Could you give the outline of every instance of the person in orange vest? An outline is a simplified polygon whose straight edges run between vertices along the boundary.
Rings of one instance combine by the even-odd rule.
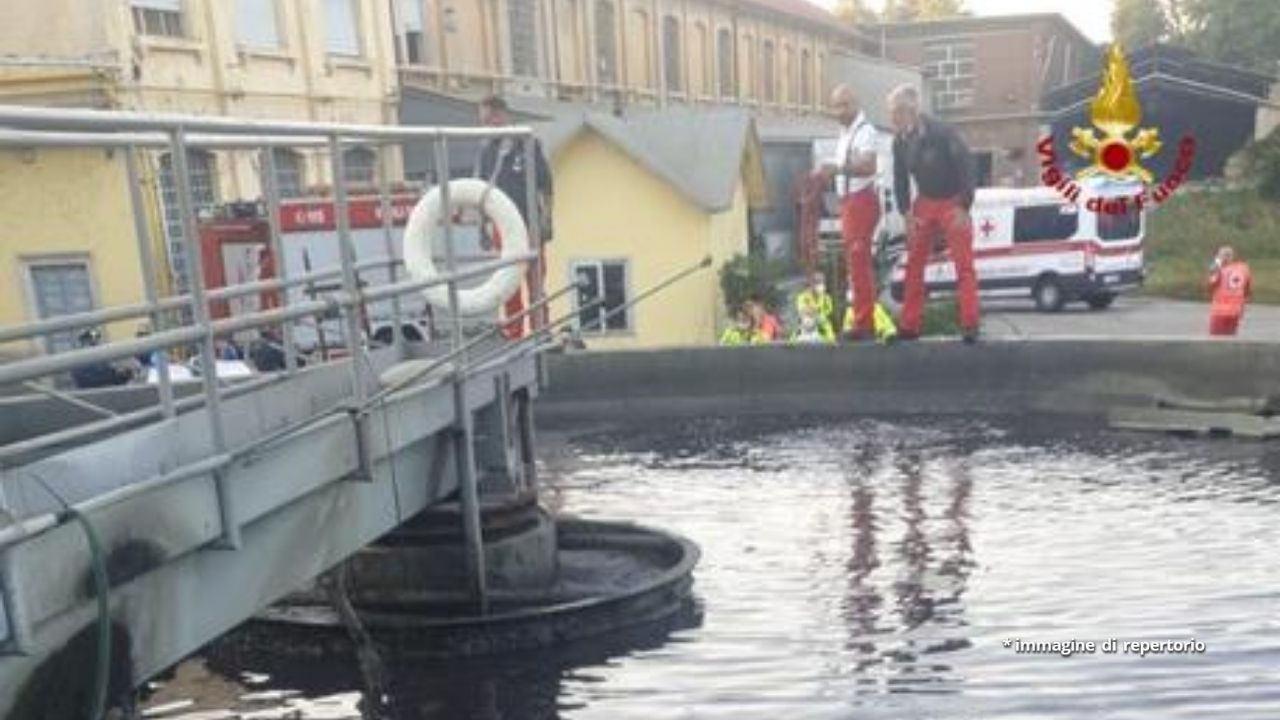
[[[1237,332],[1239,323],[1251,294],[1251,274],[1248,265],[1236,257],[1233,248],[1223,245],[1218,251],[1212,267],[1208,283],[1212,301],[1210,323],[1210,334],[1217,336],[1234,336]]]
[[[783,331],[781,323],[776,316],[769,312],[761,301],[753,299],[747,302],[747,307],[753,319],[756,331],[764,342],[777,342],[783,340]]]

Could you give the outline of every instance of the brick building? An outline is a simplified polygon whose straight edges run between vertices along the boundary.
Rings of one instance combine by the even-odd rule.
[[[1059,14],[1030,14],[990,17],[964,17],[928,22],[878,24],[865,29],[867,35],[877,40],[879,54],[901,64],[921,67],[934,115],[957,126],[976,156],[980,184],[1022,186],[1036,182],[1037,166],[1035,144],[1049,121],[1041,100],[1052,89],[1078,82],[1098,68],[1099,48]]]

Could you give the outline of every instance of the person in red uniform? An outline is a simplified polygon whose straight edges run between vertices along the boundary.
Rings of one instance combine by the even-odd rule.
[[[527,197],[527,184],[531,175],[535,186],[534,199],[539,211],[539,228],[529,228],[530,244],[539,254],[539,259],[528,267],[526,286],[532,298],[535,283],[542,288],[545,282],[545,244],[550,241],[553,184],[550,169],[539,142],[534,138],[534,169],[525,168],[526,159],[523,139],[492,138],[482,146],[475,173],[476,177],[489,181],[511,199],[528,228],[530,219]],[[481,101],[479,108],[480,122],[491,127],[503,127],[511,124],[508,104],[500,96],[490,96]],[[507,318],[519,316],[525,308],[520,289],[506,301],[504,311]],[[510,339],[523,337],[524,323],[522,319],[504,325],[504,335]],[[543,326],[547,321],[547,307],[533,313]],[[495,244],[500,250],[502,240],[495,228],[490,232]]]
[[[902,85],[889,94],[888,103],[896,135],[893,145],[895,199],[899,209],[908,219],[907,257],[904,282],[904,302],[899,327],[899,338],[909,340],[919,337],[925,298],[924,271],[936,236],[944,238],[955,268],[960,329],[966,344],[976,341],[980,323],[976,273],[974,268],[972,223],[969,214],[974,196],[973,159],[966,145],[953,128],[920,112],[918,91],[912,86]],[[911,179],[917,188],[916,198],[911,197]]]
[[[1248,265],[1236,257],[1232,247],[1224,246],[1219,249],[1212,267],[1208,283],[1212,301],[1210,323],[1210,334],[1217,336],[1234,336],[1237,332],[1239,323],[1251,294],[1251,274]]]
[[[873,233],[880,219],[880,207],[877,197],[875,183],[877,169],[876,154],[876,130],[862,110],[856,96],[848,86],[840,85],[834,90],[830,99],[831,111],[843,128],[834,155],[819,171],[827,178],[838,176],[843,181],[837,184],[841,200],[841,226],[851,287],[855,296],[853,340],[874,339],[874,310],[877,296],[872,253]]]

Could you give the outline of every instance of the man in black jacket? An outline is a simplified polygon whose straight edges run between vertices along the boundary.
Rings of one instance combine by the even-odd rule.
[[[491,138],[482,148],[475,172],[478,178],[490,182],[513,201],[528,229],[531,246],[537,249],[539,256],[536,266],[530,266],[526,282],[532,303],[534,286],[541,287],[545,280],[545,260],[544,243],[550,240],[553,184],[549,166],[538,141],[534,139],[533,158],[534,201],[538,210],[538,227],[531,227],[527,186],[529,175],[523,138]],[[499,127],[510,125],[509,107],[504,99],[491,95],[480,103],[480,122],[486,126]],[[525,306],[519,290],[506,302],[505,311],[507,318],[522,313]],[[523,336],[523,322],[513,322],[503,329],[509,338]],[[496,242],[500,247],[501,237],[495,237]],[[545,319],[545,307],[540,314]]]
[[[954,265],[960,325],[965,342],[976,341],[980,323],[976,273],[974,268],[972,223],[969,214],[974,196],[973,160],[966,145],[953,128],[920,112],[918,91],[912,86],[902,85],[889,94],[889,107],[896,134],[893,146],[895,195],[898,207],[907,217],[909,226],[904,284],[904,300],[899,329],[900,339],[913,339],[919,336],[925,297],[924,272],[936,235],[943,235]],[[912,177],[918,192],[913,200],[910,191]]]

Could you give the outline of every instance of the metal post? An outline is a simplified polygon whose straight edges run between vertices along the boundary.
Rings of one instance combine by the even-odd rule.
[[[171,147],[175,180],[189,269],[193,316],[196,326],[204,332],[199,345],[202,376],[210,434],[214,454],[223,454],[227,448],[222,420],[221,403],[217,382],[214,337],[206,293],[204,272],[191,186],[184,129],[179,127],[171,132]],[[239,525],[235,515],[232,499],[224,472],[215,470],[214,475],[223,530],[222,544],[231,549],[239,549],[241,542]]]
[[[531,248],[536,255],[527,272],[528,288],[530,304],[535,306],[544,296],[543,282],[545,275],[544,258],[542,246],[538,185],[537,156],[534,137],[531,135],[524,138],[525,188],[525,198],[528,218],[526,218]],[[545,324],[549,317],[548,308],[544,308],[530,317],[530,333],[537,333]],[[543,356],[539,355],[535,360],[540,385],[544,387],[548,386],[548,373]]]
[[[342,272],[343,292],[353,304],[343,304],[342,313],[351,369],[353,400],[355,404],[360,405],[365,397],[364,378],[357,360],[362,351],[360,322],[358,310],[364,310],[356,267],[356,254],[351,233],[349,214],[350,210],[345,179],[345,161],[338,133],[329,135],[329,146],[331,154],[336,217]]]
[[[455,360],[452,380],[455,411],[454,454],[457,468],[470,594],[480,614],[488,614],[485,561],[475,463],[474,434],[474,420],[466,399],[467,369],[467,354],[462,344],[463,334],[456,279],[447,283],[452,324],[450,352],[460,352]],[[442,206],[441,213],[448,273],[453,274],[456,269],[456,258],[452,230],[452,209],[449,196],[449,183],[450,179],[447,140],[441,136],[435,143],[435,162]]]
[[[129,146],[124,150],[129,191],[141,266],[145,299],[148,304],[153,305],[157,299],[155,267],[146,209],[141,194],[135,147]],[[175,414],[174,401],[167,349],[162,348],[154,353],[158,382],[158,392],[164,418],[172,418]],[[151,332],[157,332],[164,327],[165,314],[157,310],[150,314]]]
[[[284,252],[279,213],[280,200],[278,185],[277,166],[273,148],[267,147],[261,150],[262,181],[270,234],[270,247],[274,262],[277,279],[287,284],[289,277],[288,265]],[[297,370],[297,354],[292,325],[287,322],[280,324],[286,364],[286,375],[292,375]],[[281,309],[287,309],[290,303],[289,297],[290,289],[287,285],[279,288],[280,305]]]
[[[27,652],[31,649],[31,632],[23,598],[15,583],[12,555],[12,549],[0,549],[0,616],[9,631],[7,638],[0,638],[0,648],[19,654]]]
[[[389,282],[394,285],[398,280],[398,271],[393,236],[393,205],[391,195],[389,159],[389,145],[384,144],[379,146],[378,162],[379,166],[379,191],[381,216],[385,250],[388,261],[387,267]],[[404,336],[402,330],[402,306],[400,296],[392,297],[392,340],[397,352],[397,357],[404,358]]]

